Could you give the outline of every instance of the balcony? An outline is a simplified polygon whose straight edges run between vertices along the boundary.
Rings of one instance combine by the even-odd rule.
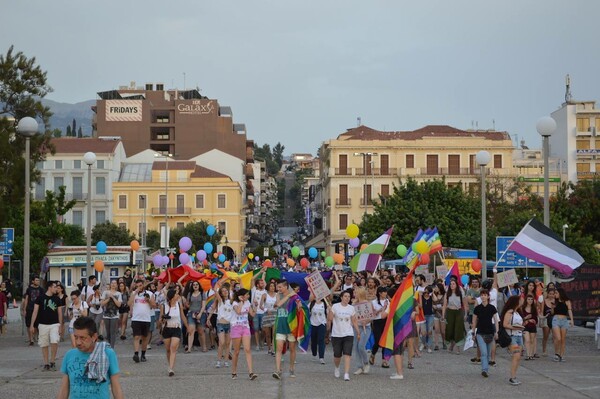
[[[191,208],[180,207],[168,208],[161,207],[157,208],[151,208],[151,215],[154,216],[163,216],[167,215],[167,216],[190,215],[191,213]]]
[[[368,206],[372,206],[373,204],[373,199],[371,198],[367,198],[367,202],[366,205]],[[361,206],[365,206],[365,199],[363,196],[360,200],[360,204]]]
[[[351,198],[336,198],[336,207],[347,207],[351,206]]]
[[[353,173],[353,168],[335,168],[335,175],[338,176],[351,176]]]
[[[587,130],[580,131],[579,128],[576,132],[576,137],[587,137],[596,136],[596,128],[594,127],[588,127]]]

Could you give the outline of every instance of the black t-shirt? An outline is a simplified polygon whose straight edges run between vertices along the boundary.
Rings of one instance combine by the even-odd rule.
[[[422,293],[421,295],[423,295],[422,298],[423,314],[426,315],[433,315],[433,303],[431,295],[430,295],[428,300]]]
[[[27,310],[32,311],[33,311],[34,306],[37,302],[38,298],[43,295],[44,295],[45,291],[40,287],[36,287],[30,286],[26,289],[25,296],[29,298],[28,299]]]
[[[479,304],[474,309],[474,313],[477,317],[477,326],[476,326],[478,334],[495,334],[495,329],[493,321],[494,316],[497,312],[496,307],[490,304],[486,306]]]
[[[62,301],[57,295],[49,296],[44,293],[37,300],[36,304],[39,305],[38,314],[36,320],[38,324],[50,325],[59,323],[59,307],[62,306]]]

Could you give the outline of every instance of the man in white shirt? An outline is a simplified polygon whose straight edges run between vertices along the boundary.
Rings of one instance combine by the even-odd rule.
[[[136,282],[136,290],[131,295],[129,301],[129,306],[131,310],[131,325],[133,333],[134,354],[133,359],[136,363],[146,361],[145,353],[147,349],[150,336],[150,325],[152,315],[156,306],[154,294],[150,291],[146,290],[143,280],[139,279]],[[141,360],[139,356],[140,340],[141,340],[142,351]]]
[[[88,279],[87,285],[83,287],[82,288],[81,293],[81,297],[80,295],[82,301],[87,301],[88,297],[94,293],[94,287],[97,283],[97,278],[95,275],[91,275]]]

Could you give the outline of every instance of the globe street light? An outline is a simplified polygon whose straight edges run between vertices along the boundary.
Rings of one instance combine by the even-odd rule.
[[[487,278],[487,259],[486,246],[487,242],[486,215],[486,196],[485,173],[485,168],[491,159],[489,152],[483,150],[476,153],[476,163],[480,166],[481,178],[481,247],[482,245],[481,254],[483,267],[482,278]]]
[[[536,129],[543,139],[543,149],[544,171],[544,212],[543,217],[545,226],[550,228],[549,199],[549,138],[556,129],[557,125],[553,118],[546,116],[539,119],[536,124]],[[546,284],[550,281],[551,277],[550,271],[548,267],[544,265],[544,283]]]
[[[25,191],[24,230],[24,243],[23,274],[22,278],[23,282],[23,289],[26,289],[29,285],[30,263],[30,178],[30,139],[38,133],[38,123],[33,117],[24,117],[19,121],[16,132],[25,138]]]
[[[88,165],[88,174],[87,178],[88,182],[87,195],[87,217],[86,240],[86,269],[87,273],[93,274],[91,267],[91,218],[92,208],[91,204],[92,190],[92,178],[91,169],[92,165],[96,162],[96,154],[93,152],[86,152],[83,158],[84,162]]]
[[[570,228],[569,227],[568,224],[564,224],[562,227],[563,233],[563,241],[567,242],[566,241],[566,229]]]

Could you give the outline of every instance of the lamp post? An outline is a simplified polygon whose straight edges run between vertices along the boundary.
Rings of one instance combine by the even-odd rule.
[[[481,176],[481,247],[482,245],[481,253],[483,270],[482,277],[487,278],[487,236],[486,213],[486,195],[485,172],[485,168],[491,159],[489,152],[483,150],[476,153],[476,163],[480,166]]]
[[[570,228],[569,227],[568,224],[564,224],[562,227],[563,233],[563,241],[567,242],[566,241],[566,229]]]
[[[364,189],[363,188],[364,202],[364,215],[366,218],[367,212],[367,180],[368,176],[367,171],[367,157],[375,156],[379,154],[372,152],[356,152],[352,155],[357,156],[362,156],[363,158],[363,170],[365,178]]]
[[[544,171],[544,224],[546,227],[550,227],[549,203],[549,138],[556,129],[556,123],[553,118],[546,116],[539,119],[536,124],[536,129],[543,139],[543,149]],[[550,269],[546,266],[544,266],[544,283],[547,284],[551,279]]]
[[[19,121],[16,132],[25,138],[25,191],[24,230],[24,245],[23,274],[22,278],[23,282],[23,289],[26,289],[29,285],[30,261],[30,188],[30,139],[38,133],[38,123],[34,118],[28,117],[24,117]]]
[[[169,154],[160,154],[156,153],[153,155],[157,158],[165,158],[165,232],[164,237],[165,241],[164,242],[165,254],[169,247],[169,241],[168,218],[168,164],[169,159],[173,157],[173,154],[167,153]]]
[[[88,173],[87,178],[88,182],[87,193],[87,216],[86,239],[86,262],[87,272],[93,274],[91,267],[91,229],[92,221],[91,223],[92,203],[92,175],[91,170],[92,166],[96,161],[96,154],[93,152],[86,152],[83,158],[84,162],[88,165]]]

